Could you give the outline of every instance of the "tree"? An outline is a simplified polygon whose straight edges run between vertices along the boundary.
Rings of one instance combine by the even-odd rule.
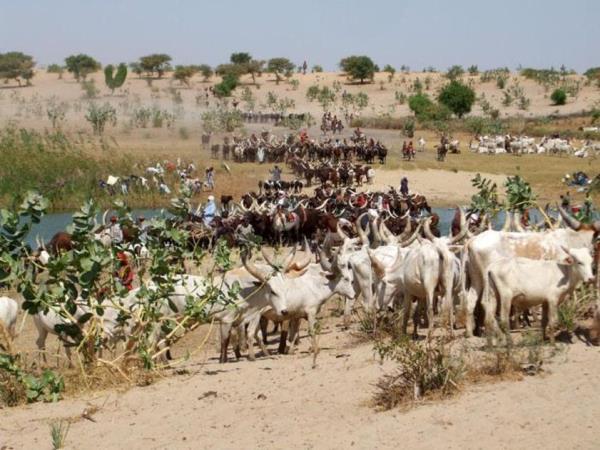
[[[25,80],[27,85],[31,84],[30,80],[34,75],[33,67],[36,65],[32,57],[21,52],[9,52],[4,54],[0,54],[0,78],[4,78],[6,80],[15,79],[21,87],[21,80]]]
[[[250,54],[245,52],[240,52],[236,53],[232,53],[230,57],[230,61],[232,64],[236,64],[240,65],[247,64],[251,62],[252,58]]]
[[[139,62],[133,62],[129,64],[131,71],[140,77],[142,76],[143,70]]]
[[[79,54],[75,55],[71,55],[65,59],[65,64],[67,68],[67,71],[71,72],[77,81],[80,81],[80,79],[85,79],[91,73],[93,73],[101,69],[101,64],[92,57],[88,55],[84,54]]]
[[[362,85],[366,79],[373,81],[372,80],[376,71],[376,66],[369,56],[349,56],[341,60],[339,64],[343,71],[353,80],[359,80]]]
[[[203,65],[198,66],[199,71],[202,75],[203,77],[203,81],[208,81],[213,74],[214,73],[212,69],[209,65],[205,64],[201,64]]]
[[[322,73],[323,71],[323,69],[321,65],[314,65],[311,71],[313,73]]]
[[[199,72],[199,66],[187,65],[189,66],[178,65],[175,69],[173,76],[174,79],[188,86],[189,86],[189,81],[195,74]]]
[[[290,61],[289,59],[281,57],[277,57],[269,60],[267,64],[267,71],[274,74],[276,77],[276,85],[281,81],[281,75],[290,76],[293,72],[295,68],[295,64]]]
[[[141,57],[139,61],[140,66],[143,71],[147,72],[148,76],[153,76],[156,72],[158,78],[162,78],[164,72],[170,69],[170,62],[172,58],[166,54],[153,54]]]
[[[465,114],[470,112],[473,105],[476,99],[476,95],[472,88],[458,81],[453,80],[442,89],[438,97],[438,101],[442,104],[446,106],[455,114],[460,118]]]
[[[388,81],[391,82],[393,78],[396,71],[395,68],[388,64],[384,66],[383,71],[387,73],[388,73]]]
[[[551,95],[551,99],[553,102],[553,104],[559,106],[559,105],[563,105],[566,103],[567,95],[566,91],[561,88],[557,88],[559,89],[555,89]]]
[[[422,115],[429,109],[433,107],[434,105],[432,101],[427,94],[421,93],[417,93],[417,94],[410,96],[408,100],[408,104],[411,111],[418,117]]]
[[[61,79],[64,72],[64,66],[62,66],[58,64],[50,64],[47,68],[47,73],[53,73],[58,74],[58,78]]]
[[[470,65],[468,69],[469,75],[474,76],[479,74],[479,70],[477,65]]]
[[[105,79],[105,83],[108,88],[111,89],[111,93],[114,93],[114,90],[123,86],[127,76],[127,65],[123,63],[120,63],[117,68],[116,74],[114,74],[114,67],[110,64],[105,67],[104,71]]]
[[[229,97],[234,89],[235,90],[238,84],[238,78],[234,74],[230,73],[223,76],[222,82],[214,86],[214,90],[215,94],[219,97]]]

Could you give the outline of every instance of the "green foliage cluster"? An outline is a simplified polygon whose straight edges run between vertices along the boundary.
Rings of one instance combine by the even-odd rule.
[[[115,126],[117,122],[117,116],[116,109],[108,103],[101,105],[92,102],[89,106],[85,117],[87,121],[91,123],[94,134],[99,135],[103,134],[107,125]]]
[[[553,91],[550,97],[554,105],[560,106],[561,105],[565,105],[567,98],[567,94],[565,90],[561,88],[558,88]]]
[[[358,80],[362,84],[367,80],[372,81],[377,70],[377,67],[370,57],[364,55],[360,56],[353,55],[342,59],[339,64],[341,68],[351,80]]]
[[[311,85],[307,90],[306,96],[309,102],[316,101],[320,104],[324,111],[327,111],[331,105],[335,102],[336,98],[335,92],[327,86],[321,87],[317,85]]]
[[[74,78],[78,81],[86,79],[87,75],[96,72],[101,69],[100,63],[90,56],[85,54],[78,54],[69,56],[65,60],[65,64],[67,71],[73,74]]]
[[[116,73],[114,73],[115,69],[113,65],[107,65],[104,70],[105,79],[105,83],[108,88],[112,90],[110,91],[114,94],[114,90],[119,88],[123,86],[127,77],[127,65],[123,63],[120,63],[117,68]]]
[[[3,403],[9,406],[16,406],[21,400],[22,395],[28,403],[32,403],[40,401],[49,402],[55,402],[61,399],[61,394],[64,390],[64,380],[62,376],[46,368],[39,377],[31,373],[28,373],[22,368],[18,357],[10,354],[0,353],[0,397]]]
[[[200,67],[193,65],[177,65],[173,73],[173,78],[183,84],[189,86],[190,79],[197,73],[200,71]]]
[[[448,70],[445,75],[449,80],[453,81],[458,79],[462,77],[465,73],[464,68],[460,65],[452,65]]]
[[[201,117],[203,130],[210,133],[221,132],[232,132],[243,127],[243,120],[241,112],[237,110],[232,110],[218,109],[216,110],[211,110],[203,113]]]
[[[460,118],[471,111],[471,108],[476,99],[476,95],[473,89],[459,81],[453,80],[442,89],[438,97],[438,101],[447,107]]]
[[[145,71],[150,78],[155,75],[161,79],[165,72],[171,69],[170,62],[173,59],[167,54],[151,54],[144,56],[140,57],[139,62],[139,67],[144,73]]]
[[[19,52],[8,52],[6,53],[0,53],[0,78],[4,79],[7,81],[12,79],[17,81],[20,87],[22,80],[24,80],[28,86],[29,86],[34,75],[35,62],[32,56]]]
[[[267,71],[274,74],[276,78],[276,85],[282,80],[282,75],[288,78],[291,77],[295,68],[295,64],[288,59],[283,57],[278,57],[272,58],[267,62]]]

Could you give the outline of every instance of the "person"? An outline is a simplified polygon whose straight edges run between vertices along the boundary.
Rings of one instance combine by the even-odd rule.
[[[273,169],[270,171],[271,177],[271,181],[277,182],[281,181],[281,177],[282,171],[279,167],[278,165],[275,165]]]
[[[139,234],[138,238],[141,244],[146,245],[148,237],[147,230],[148,226],[143,215],[138,216],[138,222]]]
[[[302,67],[302,71],[305,76],[307,71],[308,65],[306,59],[303,63]]]
[[[130,291],[133,289],[134,273],[127,256],[125,252],[117,252],[118,267],[115,274],[116,278],[123,287]]]
[[[235,230],[235,234],[236,240],[241,241],[247,241],[250,236],[254,234],[254,228],[250,223],[247,217],[243,217],[240,223]]]
[[[402,177],[401,182],[400,189],[400,193],[405,197],[409,195],[409,192],[408,181],[407,177]]]
[[[217,213],[217,207],[215,202],[215,198],[212,194],[208,196],[208,201],[204,208],[203,213],[203,222],[207,227],[211,227],[213,221]]]
[[[206,185],[208,190],[213,191],[215,186],[214,174],[214,170],[212,166],[206,170]]]
[[[117,220],[117,217],[113,215],[110,219],[111,224],[109,227],[109,235],[111,239],[112,244],[120,244],[123,240],[123,232],[121,227]]]

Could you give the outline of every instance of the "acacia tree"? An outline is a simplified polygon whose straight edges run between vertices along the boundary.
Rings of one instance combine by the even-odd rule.
[[[281,75],[290,76],[293,72],[295,68],[295,64],[290,61],[289,59],[281,57],[277,57],[269,60],[267,64],[267,71],[274,74],[276,78],[276,85],[282,80]]]
[[[71,72],[76,80],[79,81],[82,79],[85,80],[88,75],[97,71],[101,69],[101,64],[92,57],[88,55],[84,54],[79,54],[75,55],[71,55],[65,59],[65,64],[67,68],[67,71]]]
[[[377,70],[377,67],[369,56],[357,56],[353,55],[342,59],[339,64],[341,68],[348,76],[352,80],[359,80],[360,84],[363,84],[367,80],[373,80],[374,75]]]
[[[470,112],[473,105],[476,99],[476,95],[472,88],[458,81],[453,80],[442,89],[438,97],[438,101],[449,109],[460,118],[465,114]]]
[[[21,85],[21,80],[25,80],[27,85],[31,85],[31,80],[34,75],[33,67],[36,65],[32,57],[21,52],[7,52],[9,53],[0,54],[0,78],[7,80],[13,79],[17,81],[20,87]]]
[[[189,81],[195,74],[199,72],[199,66],[191,65],[184,66],[182,65],[177,65],[173,74],[173,78],[178,81],[187,86],[189,86]]]
[[[208,81],[213,74],[213,70],[210,66],[206,64],[201,64],[203,65],[198,66],[198,71],[202,74],[204,82]]]
[[[170,67],[171,56],[164,54],[152,54],[150,55],[144,56],[139,59],[139,63],[142,70],[146,72],[148,76],[152,76],[156,73],[157,77],[161,79],[164,74]]]

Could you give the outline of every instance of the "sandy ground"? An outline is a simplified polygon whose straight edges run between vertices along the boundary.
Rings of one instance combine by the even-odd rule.
[[[8,449],[50,448],[50,424],[62,419],[72,422],[65,445],[70,449],[99,448],[113,449],[220,448],[396,448],[400,445],[409,448],[598,448],[596,416],[600,413],[597,396],[600,385],[600,349],[575,342],[546,366],[542,375],[515,381],[467,386],[461,394],[449,400],[424,404],[408,411],[376,412],[369,404],[374,384],[381,375],[392,370],[391,363],[380,364],[375,358],[370,343],[361,343],[348,331],[342,331],[334,320],[325,322],[320,340],[322,350],[315,370],[311,368],[312,357],[308,353],[308,339],[303,337],[297,355],[263,357],[253,363],[245,360],[222,365],[217,363],[215,347],[208,344],[203,354],[185,363],[183,374],[171,376],[148,387],[137,387],[125,392],[110,391],[98,392],[55,404],[40,404],[0,410],[0,447]],[[91,421],[81,417],[83,410],[99,407]],[[469,344],[482,345],[476,338]],[[270,349],[276,348],[273,338]]]

